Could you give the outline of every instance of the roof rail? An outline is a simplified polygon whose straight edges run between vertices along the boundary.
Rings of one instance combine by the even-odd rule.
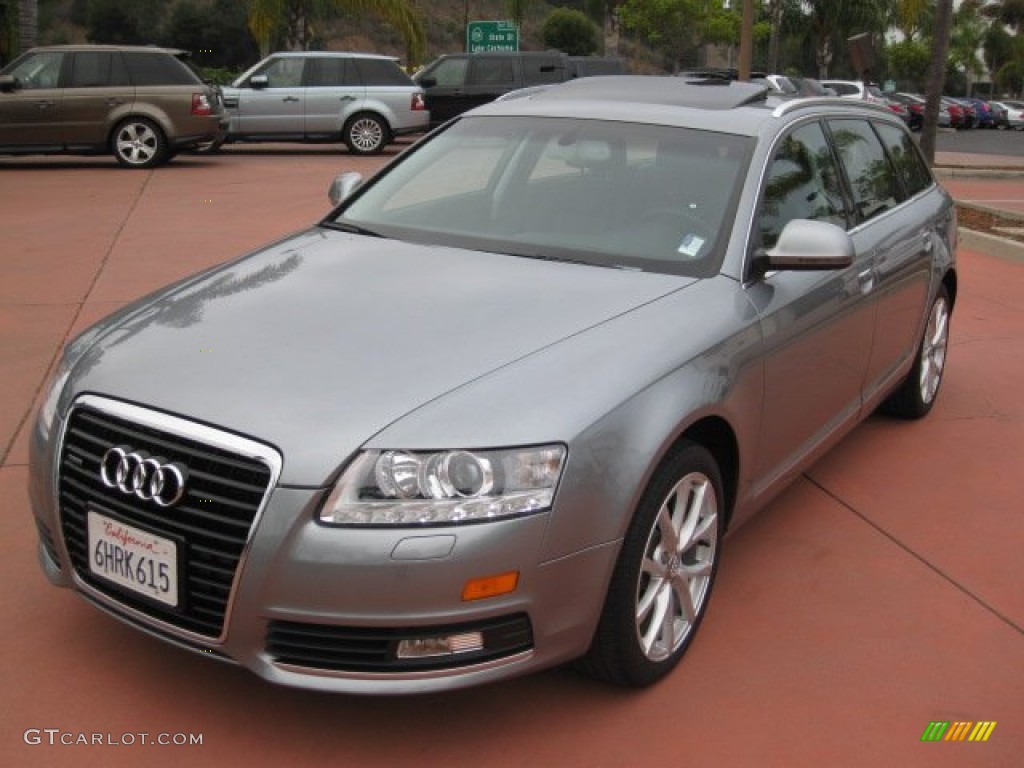
[[[883,105],[856,99],[848,99],[835,96],[812,96],[785,100],[773,110],[772,116],[778,118],[793,110],[809,106],[858,106],[873,109],[893,116],[893,112]]]

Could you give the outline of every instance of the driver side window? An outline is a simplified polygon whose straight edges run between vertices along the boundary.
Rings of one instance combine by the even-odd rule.
[[[301,85],[304,59],[297,57],[281,57],[273,60],[261,71],[254,74],[267,76],[268,80],[268,87],[275,88],[297,87]]]
[[[760,233],[763,247],[770,248],[775,245],[785,225],[793,219],[806,219],[827,221],[846,228],[843,199],[834,158],[819,123],[810,123],[796,129],[781,141],[769,168],[759,215]]]
[[[58,88],[64,53],[51,51],[34,54],[28,57],[8,73],[15,77],[19,87],[28,90]]]

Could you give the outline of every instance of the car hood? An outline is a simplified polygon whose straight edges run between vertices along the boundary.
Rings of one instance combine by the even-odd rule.
[[[479,377],[693,282],[690,278],[544,261],[345,234],[317,227],[154,296],[129,315],[111,323],[75,365],[66,394],[89,392],[126,400],[248,435],[275,446],[284,456],[283,485],[321,486],[346,458],[373,435],[410,412]]]

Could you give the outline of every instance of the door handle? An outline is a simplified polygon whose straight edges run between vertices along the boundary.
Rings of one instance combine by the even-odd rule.
[[[44,110],[49,108],[55,106],[55,101],[37,101],[36,104],[37,109]]]
[[[340,102],[348,102],[355,101],[356,97],[347,94],[339,97]]]
[[[295,96],[287,96],[283,98],[283,102],[298,102],[299,98]]]
[[[874,268],[869,268],[860,272],[857,277],[860,288],[862,294],[868,294],[873,289],[874,283]]]
[[[930,253],[933,248],[933,240],[930,232],[926,231],[922,233],[923,248],[926,253]]]

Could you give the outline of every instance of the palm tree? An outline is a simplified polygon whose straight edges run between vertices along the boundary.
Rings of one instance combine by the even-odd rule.
[[[835,53],[836,40],[848,36],[851,32],[878,31],[884,26],[883,19],[884,10],[873,0],[806,0],[804,7],[808,14],[809,28],[813,41],[819,78],[824,79],[828,77],[829,68]]]
[[[313,41],[315,21],[346,11],[362,15],[374,14],[395,27],[404,38],[410,59],[418,58],[424,47],[425,38],[422,26],[411,0],[248,0],[248,13],[250,30],[259,44],[262,57],[269,54],[272,41],[276,38],[284,38],[287,48],[294,50],[308,50]]]
[[[926,103],[921,135],[920,147],[930,165],[934,164],[936,130],[941,96],[944,86],[952,18],[952,8],[953,0],[937,0],[933,38],[932,59],[929,70],[926,88]]]
[[[37,42],[38,26],[38,0],[18,0],[18,34],[19,52],[23,52],[35,46]]]

